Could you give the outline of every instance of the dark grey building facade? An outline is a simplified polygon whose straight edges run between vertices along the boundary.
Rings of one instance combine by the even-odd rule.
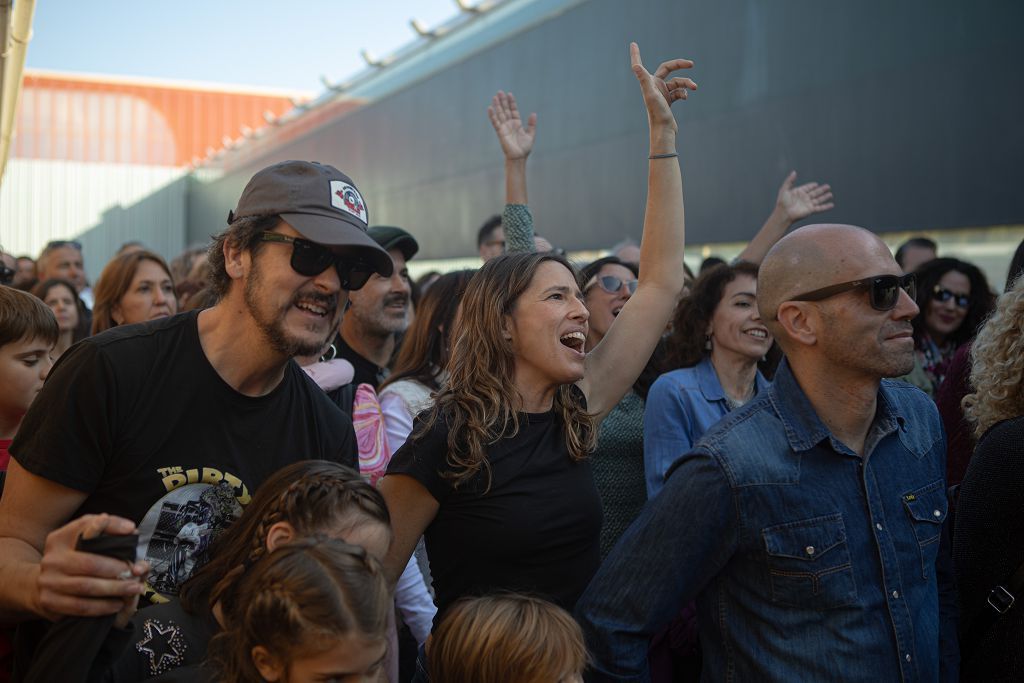
[[[188,193],[189,241],[201,241],[220,228],[250,175],[269,163],[291,157],[332,163],[351,175],[368,201],[371,223],[401,225],[413,231],[421,243],[421,259],[473,255],[477,226],[502,208],[502,156],[484,110],[497,89],[514,91],[524,112],[538,112],[538,138],[529,166],[530,197],[538,231],[569,250],[597,249],[640,234],[646,189],[646,117],[626,50],[631,39],[639,42],[647,67],[676,56],[694,59],[698,92],[676,106],[686,200],[688,244],[745,241],[755,232],[772,206],[777,187],[788,171],[832,183],[837,205],[828,220],[861,224],[880,232],[1024,224],[1024,62],[1019,49],[1024,2],[778,0],[511,0],[375,73],[338,98],[348,105],[326,102],[213,161],[192,176]]]

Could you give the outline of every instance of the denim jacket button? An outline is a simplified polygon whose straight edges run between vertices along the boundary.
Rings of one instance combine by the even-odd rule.
[[[878,531],[882,531],[883,530],[883,526],[880,523],[876,523],[876,528]]]
[[[810,556],[810,555],[814,555],[816,549],[812,546],[808,546],[805,548],[805,552]]]
[[[912,659],[910,654],[909,653],[905,655],[905,660],[908,662],[912,661],[910,660]]]
[[[937,518],[941,517],[942,515],[941,511],[937,509],[936,508],[933,512],[933,515]]]
[[[899,592],[894,590],[892,593],[892,597],[895,599],[898,599],[899,597]]]

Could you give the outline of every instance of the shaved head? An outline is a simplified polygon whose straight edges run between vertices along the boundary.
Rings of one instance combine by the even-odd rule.
[[[879,259],[892,261],[894,274],[900,272],[886,244],[872,232],[858,226],[835,224],[816,224],[800,228],[781,239],[766,255],[759,270],[757,300],[760,315],[778,337],[776,318],[780,304],[798,295],[831,285],[879,273],[875,272],[865,273],[864,266],[868,262],[878,263]]]

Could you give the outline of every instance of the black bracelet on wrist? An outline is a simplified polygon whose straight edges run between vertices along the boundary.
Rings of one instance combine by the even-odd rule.
[[[678,153],[673,152],[672,153],[658,154],[650,155],[648,160],[671,158],[678,157]]]

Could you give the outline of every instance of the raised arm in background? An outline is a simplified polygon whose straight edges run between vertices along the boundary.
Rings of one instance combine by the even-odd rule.
[[[493,97],[488,110],[488,116],[495,130],[505,158],[506,202],[502,215],[502,224],[505,232],[506,248],[509,253],[535,251],[532,217],[528,207],[526,175],[526,162],[535,141],[537,114],[531,113],[524,128],[514,95],[500,91]]]
[[[588,409],[600,419],[615,406],[642,371],[669,321],[684,283],[683,256],[685,237],[683,194],[680,165],[675,155],[676,137],[678,128],[670,107],[673,102],[687,98],[687,92],[698,87],[690,78],[667,78],[673,71],[692,68],[691,60],[677,59],[663,62],[652,75],[643,65],[637,43],[630,43],[630,55],[633,72],[639,82],[647,112],[650,134],[648,172],[648,189],[641,249],[639,283],[636,291],[622,309],[613,325],[603,339],[586,358],[585,378],[578,383],[587,397]]]
[[[736,259],[759,265],[770,248],[781,239],[790,227],[796,222],[811,215],[829,210],[834,207],[830,185],[811,182],[794,187],[797,174],[794,169],[785,179],[779,189],[775,206],[762,227]]]

